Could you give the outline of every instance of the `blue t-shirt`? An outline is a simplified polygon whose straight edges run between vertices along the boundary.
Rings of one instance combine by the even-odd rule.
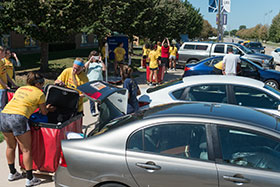
[[[128,89],[129,94],[128,105],[127,113],[131,113],[135,112],[139,110],[139,106],[137,97],[137,93],[139,88],[137,83],[134,79],[128,78],[126,78],[123,84],[123,88],[124,88]]]
[[[89,80],[90,81],[99,80],[103,80],[102,69],[103,68],[102,63],[94,62],[92,63],[90,63],[89,66],[87,76]]]

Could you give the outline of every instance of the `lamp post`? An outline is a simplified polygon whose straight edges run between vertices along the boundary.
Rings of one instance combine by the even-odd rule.
[[[222,41],[221,40],[221,34],[222,36],[221,27],[221,0],[218,0],[218,42]]]

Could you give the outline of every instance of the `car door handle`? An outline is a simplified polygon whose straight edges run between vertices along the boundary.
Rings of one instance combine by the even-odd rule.
[[[237,183],[249,183],[250,181],[250,179],[247,179],[240,175],[236,176],[223,176],[223,179],[229,181]]]
[[[161,168],[161,167],[157,165],[153,162],[149,162],[145,163],[136,163],[136,166],[146,169],[151,170],[160,170]]]

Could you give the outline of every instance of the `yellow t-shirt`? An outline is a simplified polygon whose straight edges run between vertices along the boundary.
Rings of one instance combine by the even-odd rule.
[[[151,51],[149,54],[150,61],[149,66],[151,68],[157,68],[158,67],[158,63],[157,60],[158,56],[156,55],[158,55],[156,51]]]
[[[5,84],[7,84],[7,79],[6,68],[5,63],[3,59],[1,59],[0,62],[0,77]],[[0,89],[7,89],[3,87],[5,86],[0,83]]]
[[[143,56],[148,56],[150,49],[147,49],[144,45],[143,47]]]
[[[81,95],[81,92],[75,88],[86,83],[89,81],[87,76],[85,72],[83,70],[79,75],[75,75],[75,77],[77,81],[77,87],[74,83],[72,75],[73,67],[65,69],[62,73],[61,73],[57,79],[65,83],[65,85],[69,88],[71,88],[77,90]],[[79,100],[78,112],[82,112],[83,110],[83,99],[81,96]]]
[[[14,68],[13,64],[9,59],[5,58],[4,59],[4,60],[6,68],[6,72],[11,79],[13,79],[13,78],[14,70],[13,72]]]
[[[169,55],[172,55],[176,57],[177,51],[177,47],[170,47],[169,53],[171,54]]]
[[[150,49],[147,49],[146,54],[147,57],[149,57],[149,55],[151,51]],[[149,63],[150,61],[150,59],[149,58],[146,58],[146,63]]]
[[[120,47],[118,47],[114,49],[115,59],[117,62],[122,62],[124,59],[124,57],[126,53],[125,49]]]
[[[103,46],[101,50],[102,56],[103,61],[105,58],[105,46]],[[108,53],[106,58],[108,58],[109,54]]]
[[[5,107],[2,111],[3,113],[12,114],[16,114],[26,116],[24,117],[29,118],[34,111],[39,107],[39,104],[41,104],[45,103],[45,96],[43,92],[38,88],[34,86],[23,86],[18,89],[15,93],[12,99]]]
[[[157,45],[157,50],[156,48],[157,56],[158,57],[162,56],[161,55],[161,46],[159,45]]]
[[[220,70],[223,70],[223,61],[221,61],[217,63],[213,66],[216,68]]]

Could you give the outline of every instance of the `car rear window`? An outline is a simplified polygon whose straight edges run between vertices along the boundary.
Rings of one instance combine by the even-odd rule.
[[[215,53],[224,53],[224,50],[225,46],[223,45],[216,45],[215,49],[214,50]]]
[[[209,45],[197,45],[196,48],[196,50],[207,50],[208,46]]]
[[[195,45],[190,45],[188,44],[184,46],[184,49],[190,49],[194,50],[195,49]]]
[[[178,84],[183,83],[182,79],[175,79],[177,80],[170,81],[159,86],[152,88],[147,89],[146,93],[147,92],[148,93],[152,93],[152,92],[160,90],[164,88]]]

